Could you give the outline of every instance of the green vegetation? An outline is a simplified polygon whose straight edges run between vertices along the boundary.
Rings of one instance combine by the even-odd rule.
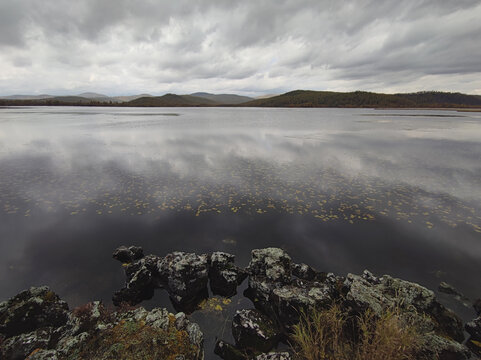
[[[78,348],[68,358],[73,360],[88,359],[100,359],[104,360],[115,359],[127,359],[131,360],[152,359],[175,360],[180,358],[185,359],[192,359],[196,358],[200,350],[195,346],[190,343],[188,335],[186,331],[180,331],[175,328],[174,319],[170,319],[169,329],[165,330],[148,325],[142,320],[123,320],[110,329],[100,332]]]
[[[167,94],[162,96],[156,97],[142,97],[128,102],[122,105],[127,106],[135,106],[158,107],[171,107],[194,106],[214,106],[219,104],[212,100],[200,97],[189,95],[185,95]]]
[[[295,326],[293,337],[293,347],[299,359],[314,360],[406,360],[416,359],[416,352],[419,347],[419,335],[415,326],[401,317],[399,310],[393,309],[385,312],[379,317],[374,316],[370,311],[358,317],[349,316],[337,305],[333,305],[330,309],[324,310],[312,309],[308,315],[304,313],[299,324]]]
[[[456,93],[434,91],[402,94],[386,94],[360,91],[348,92],[315,91],[307,90],[296,90],[281,95],[257,100],[232,94],[222,94],[218,95],[206,93],[195,93],[191,95],[184,95],[168,94],[161,96],[147,96],[139,97],[133,100],[119,103],[115,98],[87,98],[79,96],[64,96],[39,99],[28,99],[0,98],[0,106],[81,106],[114,106],[137,107],[166,107],[229,106],[264,107],[334,107],[359,108],[481,108],[481,96]]]
[[[378,108],[382,107],[391,108],[427,108],[431,107],[435,108],[470,107],[481,107],[481,96],[456,93],[438,92],[425,92],[406,94],[384,94],[360,91],[343,93],[341,92],[317,91],[297,90],[277,96],[265,99],[259,99],[242,104],[243,106],[276,107],[357,107]]]

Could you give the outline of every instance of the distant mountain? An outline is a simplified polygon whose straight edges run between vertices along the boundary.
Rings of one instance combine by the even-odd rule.
[[[232,94],[224,94],[196,93],[189,95],[168,94],[161,96],[152,96],[147,94],[128,96],[109,97],[101,94],[93,93],[85,93],[75,96],[27,95],[14,95],[0,98],[0,106],[41,106],[45,105],[56,106],[66,105],[71,106],[135,106],[156,107],[217,106],[275,107],[342,107],[379,108],[481,108],[481,96],[456,93],[434,91],[399,94],[387,94],[359,91],[347,92],[314,91],[308,90],[297,90],[267,98],[256,99]],[[244,102],[245,98],[250,101]]]
[[[0,99],[20,100],[25,100],[44,99],[54,97],[51,95],[43,94],[41,95],[15,95],[5,96],[1,96]]]
[[[318,91],[302,90],[296,90],[277,96],[265,99],[258,99],[242,104],[242,106],[257,107],[367,107],[371,108],[388,107],[398,108],[455,107],[481,107],[481,97],[476,95],[467,95],[458,93],[436,92],[426,92],[407,94],[386,94],[358,91],[345,93],[341,92]]]
[[[186,95],[166,94],[166,95],[155,97],[143,97],[124,103],[125,106],[136,106],[159,107],[174,107],[197,106],[215,106],[220,104],[216,102],[209,99],[204,98],[190,95]]]
[[[239,104],[254,100],[254,98],[232,94],[214,94],[203,92],[198,92],[190,94],[192,96],[199,97],[211,100],[219,104]]]
[[[273,97],[280,95],[281,94],[267,94],[259,96],[258,96],[253,99],[265,99]]]
[[[152,97],[152,95],[148,94],[138,94],[140,95],[122,96],[116,96],[109,98],[112,100],[119,102],[126,102],[134,100],[139,98],[146,97]]]
[[[76,96],[91,99],[98,99],[105,98],[109,98],[109,96],[102,94],[90,92],[86,92],[79,94]]]

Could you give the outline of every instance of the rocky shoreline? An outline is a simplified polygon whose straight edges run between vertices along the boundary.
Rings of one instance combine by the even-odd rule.
[[[113,257],[122,263],[126,277],[126,285],[112,296],[117,310],[109,310],[98,301],[70,311],[67,304],[47,287],[31,288],[0,304],[0,359],[108,359],[135,358],[200,360],[204,358],[202,329],[195,323],[188,320],[189,316],[209,294],[209,286],[212,293],[227,298],[236,294],[238,286],[247,279],[248,285],[243,295],[253,302],[253,308],[238,310],[232,320],[233,344],[218,339],[214,352],[225,360],[288,360],[295,357],[289,351],[275,352],[279,342],[288,343],[291,338],[294,326],[299,323],[301,314],[317,309],[327,309],[335,303],[346,314],[354,318],[367,312],[377,316],[388,309],[395,308],[399,310],[399,316],[415,324],[419,332],[419,346],[416,351],[416,359],[462,360],[478,358],[481,347],[481,308],[478,301],[474,306],[479,317],[463,326],[459,317],[440,303],[432,291],[417,284],[385,275],[379,278],[366,270],[361,275],[349,274],[345,277],[317,271],[308,265],[295,263],[284,250],[276,248],[256,249],[247,268],[243,269],[235,265],[235,255],[222,252],[200,255],[192,253],[174,252],[164,256],[144,255],[141,247],[123,246],[114,251]],[[134,306],[152,297],[157,288],[166,289],[177,314],[171,314],[166,309],[156,308],[150,311]],[[464,329],[471,337],[465,341]]]

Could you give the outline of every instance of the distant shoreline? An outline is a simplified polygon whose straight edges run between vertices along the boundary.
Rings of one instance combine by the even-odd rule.
[[[108,97],[96,98],[88,98],[80,96],[63,96],[38,99],[28,99],[0,98],[0,106],[82,106],[105,107],[251,107],[292,108],[359,108],[382,109],[399,109],[412,110],[416,109],[433,110],[471,111],[476,112],[481,111],[481,95],[471,95],[456,93],[431,91],[427,92],[391,94],[376,93],[360,91],[350,92],[343,92],[296,90],[287,93],[267,98],[254,99],[233,94],[220,94],[198,93],[186,95],[168,94],[161,96],[143,96],[127,101],[120,102]]]

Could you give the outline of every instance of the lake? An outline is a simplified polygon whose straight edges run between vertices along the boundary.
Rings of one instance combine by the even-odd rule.
[[[378,275],[387,274],[417,282],[435,291],[440,281],[447,281],[470,299],[481,297],[481,149],[481,113],[425,110],[213,108],[147,108],[21,107],[0,108],[0,302],[29,286],[47,284],[73,307],[97,298],[109,303],[113,292],[123,286],[124,276],[120,264],[111,258],[112,251],[120,245],[141,245],[146,253],[162,255],[175,250],[194,252],[226,251],[235,254],[239,265],[246,266],[252,249],[270,246],[282,247],[298,262],[305,262],[320,270],[343,275],[368,269]],[[453,308],[465,319],[474,318],[474,311],[448,295],[440,294],[441,301]],[[159,290],[147,306],[171,306],[166,295]],[[250,306],[249,301],[237,295],[224,318],[230,316],[236,306]]]

